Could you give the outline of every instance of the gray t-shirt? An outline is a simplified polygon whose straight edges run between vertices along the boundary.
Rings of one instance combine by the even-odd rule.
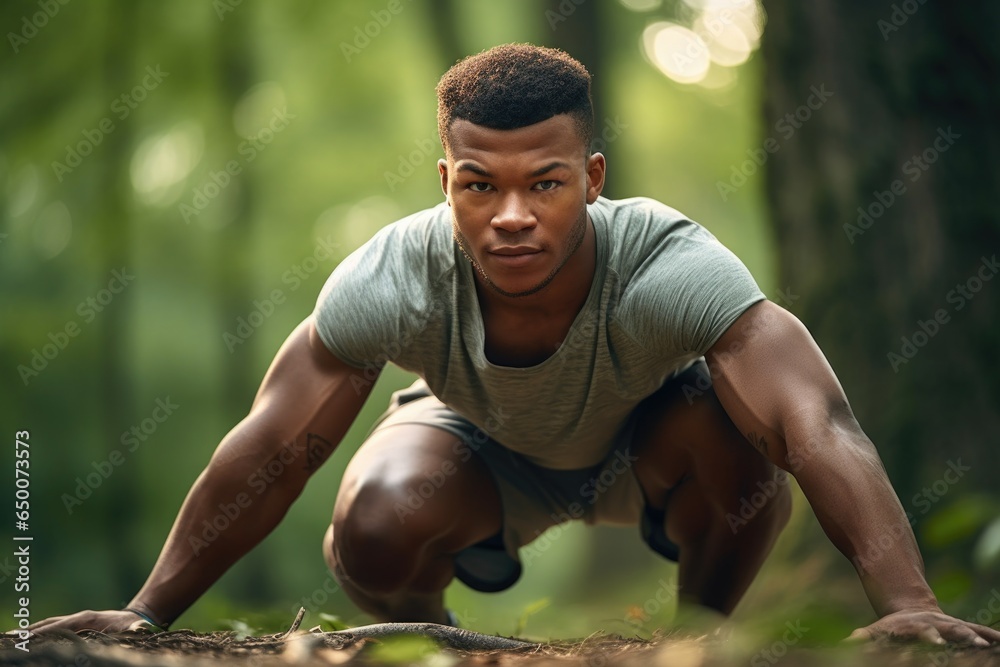
[[[484,355],[484,330],[471,265],[453,241],[451,209],[443,203],[388,225],[336,267],[318,298],[314,317],[320,337],[333,354],[358,369],[380,368],[387,360],[422,377],[437,398],[503,445],[522,454],[536,464],[557,469],[576,469],[598,464],[612,449],[616,437],[639,402],[706,352],[747,307],[765,298],[745,266],[706,229],[656,200],[641,198],[614,201],[601,198],[587,208],[596,233],[596,267],[590,294],[559,349],[542,363],[524,368],[492,365]]]

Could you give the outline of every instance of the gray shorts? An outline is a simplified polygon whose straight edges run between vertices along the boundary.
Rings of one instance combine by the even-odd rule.
[[[503,510],[503,525],[500,533],[458,553],[455,558],[456,577],[471,588],[486,592],[505,590],[516,582],[522,571],[518,550],[531,542],[551,527],[573,519],[590,524],[638,525],[643,538],[656,552],[673,561],[678,560],[678,547],[666,537],[663,526],[665,512],[648,506],[634,473],[635,461],[631,448],[636,412],[622,430],[609,455],[598,465],[578,470],[556,470],[539,466],[488,437],[486,433],[449,408],[434,396],[421,379],[408,388],[394,393],[388,409],[375,424],[372,433],[401,424],[424,424],[442,429],[457,437],[456,452],[466,456],[478,455],[490,470],[498,488]]]

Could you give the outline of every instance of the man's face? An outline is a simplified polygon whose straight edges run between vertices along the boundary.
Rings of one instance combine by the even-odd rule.
[[[442,186],[453,213],[454,237],[485,283],[504,297],[526,296],[540,291],[552,281],[582,243],[588,224],[586,205],[596,200],[603,186],[605,163],[602,154],[586,155],[586,148],[572,117],[562,114],[530,126],[511,130],[489,129],[462,119],[454,120],[449,133],[449,156],[438,163]]]

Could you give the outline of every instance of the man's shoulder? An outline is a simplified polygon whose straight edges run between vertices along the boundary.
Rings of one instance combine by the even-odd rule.
[[[655,199],[647,197],[636,197],[618,200],[611,200],[600,197],[591,210],[604,220],[608,231],[609,240],[614,244],[627,243],[631,245],[637,242],[655,245],[659,244],[668,236],[696,237],[714,240],[714,236],[700,224],[676,209]]]
[[[615,200],[599,197],[594,206],[602,208],[616,218],[649,218],[662,223],[677,220],[688,220],[686,216],[677,210],[660,201],[649,197],[640,196]]]
[[[717,239],[704,227],[677,210],[657,200],[645,196],[619,200],[599,198],[593,207],[594,217],[602,221],[606,230],[608,250],[608,264],[625,279],[634,273],[648,267],[650,261],[669,262],[685,255],[704,243],[717,244]]]
[[[621,286],[621,294],[616,310],[616,318],[633,338],[648,348],[668,355],[702,354],[740,313],[763,296],[744,264],[707,229],[673,208],[650,198],[634,198],[619,202],[599,201],[596,210],[605,214],[610,248],[609,267],[616,272]]]

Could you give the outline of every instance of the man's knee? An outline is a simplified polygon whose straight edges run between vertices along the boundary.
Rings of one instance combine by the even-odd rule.
[[[418,506],[409,498],[412,487],[405,478],[397,478],[391,482],[375,479],[363,483],[344,507],[336,507],[332,529],[331,555],[335,574],[349,578],[357,586],[370,592],[387,594],[398,591],[405,586],[419,565],[417,561],[426,554],[433,541],[445,531],[446,521],[430,502]]]

